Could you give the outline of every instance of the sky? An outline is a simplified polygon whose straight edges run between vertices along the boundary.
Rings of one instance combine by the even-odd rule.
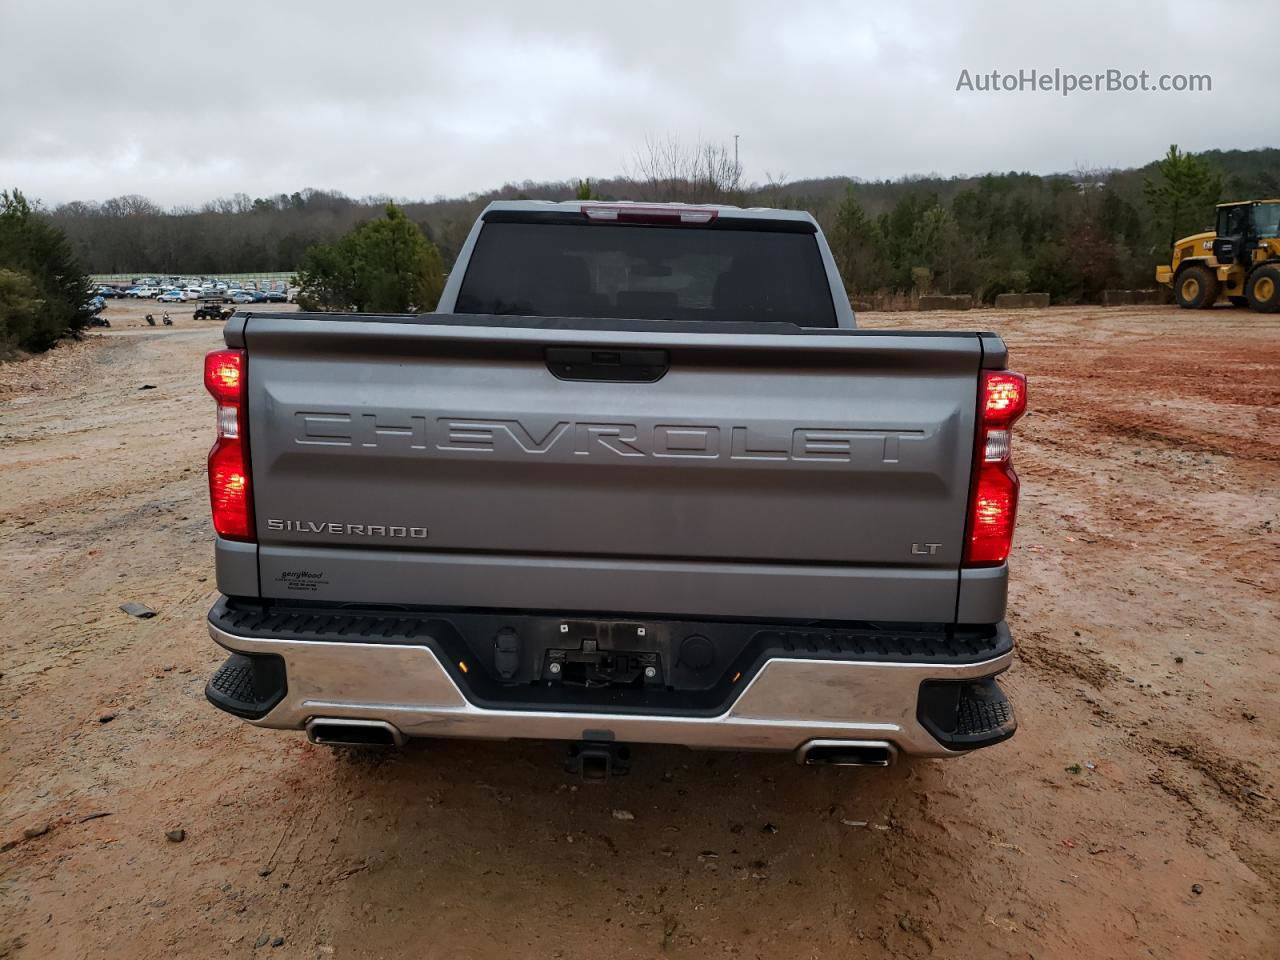
[[[1267,101],[1277,48],[1255,4],[1238,0],[1045,4],[1018,0],[979,2],[711,2],[431,2],[427,0],[227,0],[190,8],[173,0],[0,0],[0,182],[51,204],[139,193],[165,205],[193,205],[238,192],[260,197],[309,187],[409,199],[462,195],[511,183],[634,173],[645,138],[732,145],[736,134],[746,182],[841,175],[872,179],[1017,170],[1046,173],[1143,165],[1175,143],[1192,150],[1280,146],[1280,111]],[[1061,92],[957,90],[963,76],[1031,71],[1081,73],[1209,74],[1211,92]]]

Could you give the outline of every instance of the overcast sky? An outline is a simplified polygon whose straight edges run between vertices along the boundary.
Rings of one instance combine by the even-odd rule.
[[[1015,169],[1042,173],[1145,164],[1174,143],[1192,149],[1280,146],[1280,111],[1271,103],[1277,43],[1263,4],[1230,0],[1159,3],[1005,0],[984,3],[684,2],[427,2],[423,0],[226,0],[198,6],[143,0],[0,0],[0,182],[51,203],[141,193],[165,204],[193,204],[238,192],[261,196],[311,187],[408,198],[462,194],[520,181],[626,173],[646,136],[726,143],[739,133],[745,179],[847,175],[873,179],[916,173],[960,174]],[[962,70],[1015,72],[1021,69],[1211,74],[1212,93],[982,93],[955,90]]]

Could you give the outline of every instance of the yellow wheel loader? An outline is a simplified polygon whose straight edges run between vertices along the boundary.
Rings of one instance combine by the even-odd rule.
[[[1156,281],[1172,288],[1179,307],[1194,309],[1209,308],[1222,302],[1267,313],[1280,312],[1280,198],[1217,205],[1216,230],[1182,238],[1175,243],[1170,266],[1157,266]]]

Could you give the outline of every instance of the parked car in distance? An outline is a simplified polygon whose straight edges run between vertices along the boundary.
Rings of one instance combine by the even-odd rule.
[[[85,308],[95,315],[106,309],[106,301],[102,296],[97,295],[90,298],[85,304]]]
[[[181,289],[173,288],[163,293],[156,298],[161,302],[183,302],[188,299],[187,292]]]
[[[265,301],[265,295],[255,291],[238,290],[230,294],[230,298],[231,302],[237,304],[256,303]]]
[[[191,284],[185,287],[185,292],[188,298],[198,298],[203,295],[203,291],[200,285],[196,284]]]
[[[264,302],[277,303],[283,303],[289,301],[286,292],[278,290],[261,291]]]

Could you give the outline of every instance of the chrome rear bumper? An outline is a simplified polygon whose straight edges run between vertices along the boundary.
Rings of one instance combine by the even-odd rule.
[[[312,718],[351,718],[386,723],[405,736],[580,740],[611,739],[621,742],[674,744],[688,747],[793,751],[814,740],[884,741],[906,754],[937,757],[958,755],[939,744],[916,718],[920,684],[927,680],[953,681],[991,677],[1011,664],[1012,652],[982,662],[961,664],[774,659],[766,662],[721,715],[703,716],[486,708],[470,702],[429,647],[409,644],[379,644],[239,636],[209,624],[212,640],[235,654],[274,654],[284,659],[288,688],[282,700],[260,719],[247,721],[266,728],[303,730]]]

